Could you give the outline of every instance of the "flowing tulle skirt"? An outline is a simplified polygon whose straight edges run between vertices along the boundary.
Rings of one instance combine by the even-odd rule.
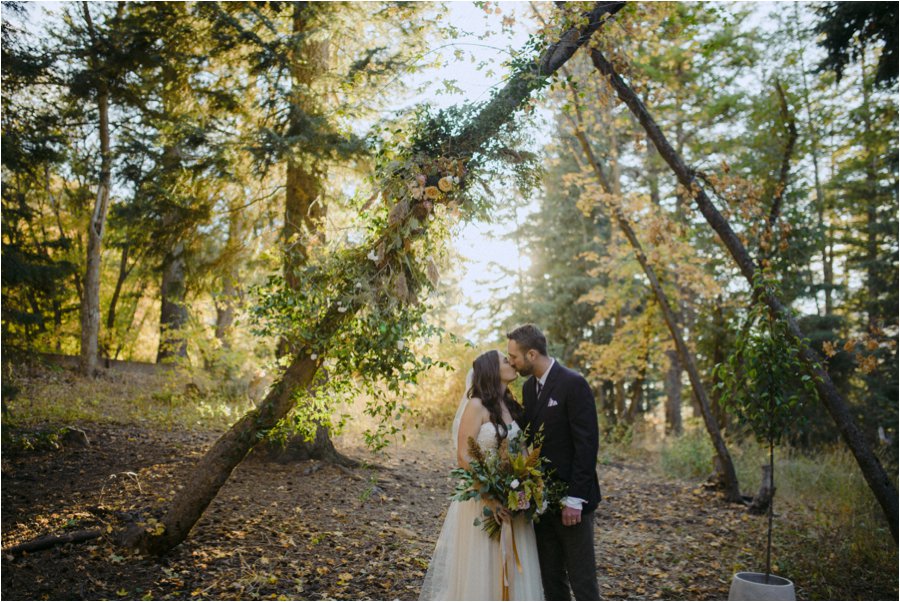
[[[503,599],[501,547],[500,542],[492,539],[478,526],[474,526],[474,521],[482,516],[483,504],[476,499],[463,502],[451,502],[420,593],[420,600],[499,600]],[[520,515],[512,520],[512,537],[507,537],[507,571],[509,583],[509,600],[543,600],[543,594],[535,536],[532,523]],[[508,544],[515,539],[515,552]]]

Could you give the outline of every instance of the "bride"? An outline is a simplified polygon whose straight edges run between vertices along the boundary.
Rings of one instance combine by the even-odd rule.
[[[482,517],[483,507],[488,506],[498,521],[511,522],[519,564],[513,551],[506,555],[509,600],[543,600],[543,594],[533,524],[523,516],[511,517],[500,505],[488,500],[473,500],[451,502],[420,593],[420,600],[500,600],[503,595],[503,555],[500,542],[492,539],[474,522]],[[452,434],[459,467],[469,469],[468,438],[473,437],[483,450],[496,452],[503,439],[518,432],[524,412],[507,387],[518,375],[506,357],[497,351],[488,351],[477,357],[467,377],[466,390],[453,423]]]

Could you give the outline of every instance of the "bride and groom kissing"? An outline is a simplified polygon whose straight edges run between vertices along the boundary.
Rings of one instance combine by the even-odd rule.
[[[559,508],[550,510],[534,523],[522,515],[512,515],[492,499],[472,499],[450,503],[420,594],[420,600],[570,600],[570,588],[577,600],[599,600],[593,542],[593,513],[601,499],[596,467],[599,439],[596,405],[587,380],[548,356],[546,338],[536,326],[527,323],[507,333],[507,355],[493,349],[480,355],[473,363],[451,432],[460,468],[469,469],[468,439],[472,438],[484,450],[498,450],[502,441],[526,429],[526,433],[544,432],[540,455],[566,489]],[[514,554],[508,554],[503,542],[494,540],[477,526],[485,507],[511,530]],[[518,375],[528,377],[523,386],[520,406],[508,388]]]

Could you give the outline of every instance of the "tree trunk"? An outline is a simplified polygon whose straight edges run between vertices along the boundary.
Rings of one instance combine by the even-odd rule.
[[[310,246],[315,239],[324,244],[324,221],[327,210],[324,182],[327,177],[327,164],[309,154],[302,156],[291,154],[286,162],[285,213],[283,230],[284,260],[283,269],[285,281],[295,291],[299,285],[296,271],[307,265]],[[296,40],[296,49],[291,58],[291,93],[288,129],[290,135],[299,136],[309,116],[321,112],[314,87],[316,79],[329,70],[329,42],[309,35],[315,27],[316,3],[296,2],[293,8],[293,34]],[[279,461],[316,459],[344,464],[354,464],[351,460],[338,453],[331,440],[329,430],[325,424],[317,423],[315,439],[308,441],[300,435],[292,435],[284,445],[267,441],[267,455]],[[283,338],[278,344],[278,356],[290,355],[299,349],[290,349],[290,342]],[[306,345],[301,341],[297,345],[302,349]]]
[[[326,212],[324,197],[324,181],[327,176],[327,165],[309,153],[291,153],[286,161],[285,218],[283,229],[283,239],[285,247],[284,270],[285,279],[292,289],[298,287],[294,269],[304,267],[308,260],[308,248],[314,236],[324,236],[323,223]],[[320,113],[314,85],[317,78],[329,70],[329,40],[320,40],[311,35],[315,26],[315,3],[295,2],[293,16],[293,35],[295,39],[295,51],[291,57],[291,85],[288,136],[300,136],[308,119]]]
[[[229,269],[223,276],[221,298],[215,302],[216,318],[215,337],[219,340],[223,348],[228,349],[232,346],[228,335],[234,322],[235,312],[236,289],[234,285],[235,279],[235,275]]]
[[[313,360],[301,354],[291,364],[283,374],[279,382],[272,387],[261,405],[244,416],[219,438],[200,460],[183,484],[161,522],[165,527],[164,534],[155,536],[149,535],[144,528],[136,526],[125,537],[124,543],[130,547],[135,547],[146,553],[159,554],[164,553],[184,541],[194,525],[214,498],[231,473],[258,441],[259,435],[273,428],[293,407],[294,391],[309,386],[320,364],[320,360]]]
[[[123,286],[126,279],[131,270],[127,266],[130,247],[126,242],[121,249],[118,275],[111,300],[108,309],[106,323],[106,329],[107,333],[104,346],[104,353],[107,363],[118,355],[118,347],[114,352],[111,348],[112,344],[112,337],[115,331],[115,323],[117,312],[117,308]]]
[[[774,228],[782,212],[783,201],[788,182],[790,163],[798,135],[795,120],[789,109],[785,93],[780,81],[776,80],[775,84],[779,102],[780,113],[786,132],[786,140],[778,176],[770,192],[771,201],[769,214],[762,234],[760,238],[760,257],[770,257],[774,255],[777,244]]]
[[[826,223],[825,215],[826,207],[826,199],[819,169],[820,154],[819,145],[820,136],[819,129],[813,118],[813,110],[809,90],[802,41],[798,35],[799,64],[804,104],[806,111],[806,125],[808,132],[810,146],[809,151],[813,166],[818,226],[821,233],[821,250],[823,266],[823,286],[825,297],[825,316],[833,315],[833,264],[828,252],[832,240],[831,229]],[[798,7],[797,3],[793,4],[795,22],[800,23]]]
[[[756,267],[751,257],[727,221],[715,207],[692,171],[670,145],[643,103],[598,50],[592,49],[591,56],[594,66],[610,83],[650,136],[660,154],[668,163],[682,185],[691,192],[700,212],[715,231],[748,282],[753,284],[756,273]],[[851,413],[848,405],[823,367],[819,354],[804,343],[799,356],[812,377],[820,396],[860,467],[862,473],[882,508],[895,541],[898,537],[898,492],[881,463],[871,450]],[[793,336],[803,342],[805,338],[790,310],[774,294],[767,292],[763,299],[774,314],[785,320]]]
[[[833,258],[834,260],[834,237],[832,228],[828,225],[823,247],[823,282],[825,290],[825,311],[828,316],[833,315],[834,311],[833,293],[835,288],[834,281]]]
[[[643,402],[647,371],[650,363],[650,352],[653,336],[653,331],[651,323],[648,319],[645,323],[644,333],[642,361],[639,365],[637,377],[633,382],[631,388],[631,398],[626,417],[627,424],[633,424],[637,417],[638,413],[643,411],[642,406]],[[644,305],[649,306],[649,301]]]
[[[666,394],[665,417],[665,434],[679,436],[683,433],[682,413],[681,376],[683,371],[677,350],[666,350],[666,356],[669,361],[669,366],[664,381],[664,390]]]
[[[639,376],[633,382],[631,386],[631,396],[627,412],[625,417],[626,423],[633,424],[640,410],[643,400],[644,392],[646,365],[641,368]]]
[[[322,359],[312,360],[305,353],[296,356],[258,408],[251,411],[228,430],[204,456],[184,482],[190,485],[181,488],[163,518],[164,534],[154,535],[137,525],[123,538],[123,544],[156,554],[164,553],[181,543],[234,469],[259,440],[258,434],[270,429],[289,412],[293,405],[293,391],[311,385]],[[478,132],[478,138],[457,147],[466,148],[468,159],[503,126],[524,103],[532,91],[540,86],[532,81],[536,72],[546,79],[590,39],[590,35],[600,26],[602,17],[618,11],[624,3],[595,3],[585,23],[580,23],[564,33],[560,41],[548,47],[532,65],[517,71],[497,97],[474,116],[465,131]],[[332,337],[341,321],[350,319],[361,308],[357,304],[344,313],[332,311],[313,329],[325,341]],[[379,272],[367,262],[365,276],[375,282]],[[356,283],[348,278],[344,285],[350,289]],[[443,146],[447,140],[434,140],[435,145]],[[504,112],[498,114],[498,107],[504,107]],[[376,245],[381,239],[374,237]]]
[[[183,241],[177,241],[172,249],[167,252],[163,261],[161,292],[160,337],[157,359],[157,363],[161,363],[173,357],[185,357],[187,353],[187,342],[181,330],[187,325],[189,315],[185,300],[186,285],[185,278],[185,260],[184,255],[185,247]]]
[[[163,91],[161,97],[164,115],[171,120],[163,137],[163,146],[161,162],[162,193],[170,197],[169,202],[173,207],[164,213],[162,219],[163,233],[169,242],[169,247],[163,258],[160,290],[161,302],[157,364],[173,358],[187,356],[187,341],[182,330],[188,323],[189,313],[186,301],[186,245],[187,229],[181,222],[183,218],[177,207],[185,202],[181,197],[180,189],[186,188],[182,155],[184,136],[178,123],[187,111],[185,106],[191,96],[190,83],[180,66],[167,63],[162,68]],[[182,17],[187,18],[186,3],[173,3],[174,8]]]
[[[118,302],[124,282],[129,272],[127,268],[129,249],[127,242],[121,249],[119,269],[118,275],[111,300],[108,309],[106,327],[108,331],[112,331],[115,325],[116,311]]]
[[[712,415],[709,399],[692,354],[686,344],[678,326],[675,313],[671,307],[653,268],[649,263],[633,230],[627,222],[618,207],[611,207],[615,219],[629,240],[636,256],[648,279],[660,306],[666,324],[675,343],[680,360],[688,374],[695,397],[700,407],[705,426],[722,465],[724,476],[725,498],[731,502],[741,502],[742,499],[734,466],[716,421]]]
[[[123,285],[130,271],[127,266],[129,250],[129,246],[126,242],[122,247],[120,256],[119,271],[113,293],[108,309],[106,323],[106,336],[104,340],[103,353],[105,357],[106,367],[109,367],[110,359],[115,359],[118,355],[121,345],[115,350],[112,349],[112,339],[115,332],[115,324],[117,308]]]
[[[622,379],[615,380],[614,391],[615,415],[617,424],[620,424],[624,422],[624,418],[626,411],[626,396],[625,381]]]
[[[869,332],[875,332],[879,327],[883,317],[880,310],[879,297],[886,287],[881,274],[883,269],[879,262],[879,237],[878,208],[879,202],[877,165],[878,155],[871,145],[872,129],[872,118],[870,108],[870,86],[866,77],[866,52],[863,44],[860,58],[862,98],[862,109],[864,126],[865,178],[866,198],[865,257],[866,286],[868,290],[866,302],[867,324]]]
[[[331,439],[329,431],[324,425],[318,424],[313,440],[308,441],[300,436],[293,436],[284,443],[268,440],[253,451],[270,460],[281,463],[316,460],[348,467],[354,467],[359,466],[359,462],[338,452]]]
[[[243,242],[244,228],[240,208],[234,203],[230,209],[228,237],[223,255],[225,266],[222,278],[222,290],[215,302],[216,316],[215,336],[226,350],[231,346],[230,332],[235,318],[236,308],[239,293],[236,284],[240,276],[238,268],[240,249]]]
[[[775,491],[773,479],[773,472],[771,464],[761,465],[762,478],[760,487],[748,509],[748,512],[759,515],[765,514],[768,510],[771,504]]]
[[[111,159],[109,120],[109,93],[108,82],[101,80],[97,87],[97,99],[99,122],[99,135],[101,164],[96,202],[89,224],[86,268],[84,280],[84,295],[81,312],[81,350],[80,365],[81,371],[85,376],[92,377],[95,373],[98,363],[100,316],[100,278],[102,246],[110,197],[111,171]],[[83,3],[82,7],[93,45],[97,43],[95,37],[92,21],[87,3]]]

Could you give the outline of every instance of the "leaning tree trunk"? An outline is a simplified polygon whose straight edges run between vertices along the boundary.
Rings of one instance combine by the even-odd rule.
[[[258,441],[257,434],[269,430],[290,411],[293,405],[293,391],[309,386],[317,373],[322,358],[313,361],[306,352],[296,356],[260,405],[232,426],[199,461],[192,473],[185,479],[190,485],[179,490],[162,520],[163,533],[149,533],[143,528],[135,527],[122,539],[125,545],[155,554],[164,553],[182,542],[234,469]],[[613,14],[622,8],[625,2],[597,2],[585,17],[562,35],[560,40],[550,46],[533,62],[518,70],[499,93],[480,109],[460,134],[448,140],[434,140],[435,148],[452,148],[458,156],[469,159],[505,125],[535,90],[540,88],[590,37],[601,25],[606,16]],[[342,313],[333,310],[320,321],[315,330],[322,340],[328,340],[336,331],[342,321],[350,319],[361,307],[355,306]],[[379,272],[366,261],[366,276],[375,282]],[[345,282],[347,288],[352,288],[356,282]],[[382,240],[376,237],[374,244],[381,244]],[[367,249],[361,249],[363,258]]]
[[[142,526],[133,526],[125,536],[124,544],[148,553],[161,554],[176,546],[183,541],[235,468],[258,441],[258,434],[266,432],[288,413],[294,402],[294,390],[310,385],[320,365],[320,360],[312,360],[304,354],[296,358],[283,374],[279,382],[273,386],[260,406],[244,416],[216,441],[194,468],[186,482],[190,484],[180,489],[161,522],[166,529],[159,535],[150,535]]]
[[[753,286],[756,270],[755,263],[723,215],[716,209],[692,170],[687,166],[682,158],[672,147],[639,97],[615,70],[598,49],[591,49],[591,57],[595,68],[610,82],[622,102],[626,104],[648,134],[662,157],[666,160],[682,186],[692,194],[700,212],[715,231],[735,261],[747,281]],[[898,491],[877,457],[871,450],[851,413],[848,405],[823,367],[819,354],[803,342],[800,353],[800,359],[812,376],[818,393],[859,465],[862,473],[882,508],[895,541],[898,537]],[[790,310],[775,294],[768,292],[762,298],[772,312],[785,320],[792,335],[802,342],[805,338]]]
[[[738,479],[731,457],[711,410],[711,404],[692,353],[684,340],[677,316],[670,304],[668,298],[659,281],[653,267],[649,262],[633,229],[619,206],[610,201],[608,205],[609,213],[629,242],[639,263],[649,282],[675,346],[681,363],[687,372],[708,433],[712,441],[722,473],[726,499],[731,502],[742,502]],[[599,163],[581,127],[576,127],[575,133],[583,152],[604,192],[615,197],[614,189],[603,173]]]
[[[716,420],[712,414],[710,401],[693,356],[681,333],[674,310],[671,307],[653,268],[644,254],[642,247],[633,230],[618,207],[612,207],[612,212],[617,222],[627,237],[659,303],[664,319],[675,344],[680,359],[688,375],[696,399],[700,407],[705,426],[713,444],[723,472],[725,496],[728,501],[737,503],[742,502],[739,484],[732,460]]]

